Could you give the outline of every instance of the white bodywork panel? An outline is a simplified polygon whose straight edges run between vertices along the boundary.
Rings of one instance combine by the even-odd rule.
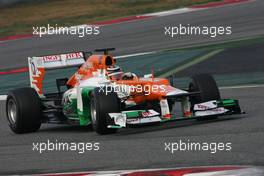
[[[138,124],[151,123],[156,122],[160,122],[161,120],[162,119],[158,116],[154,116],[154,117],[137,118],[133,119],[127,119],[127,124],[135,124],[133,125]]]
[[[168,92],[167,95],[167,96],[171,96],[175,95],[189,93],[187,91],[176,88],[174,88],[173,91]]]
[[[35,89],[39,96],[43,97],[42,86],[45,73],[45,70],[70,67],[79,66],[85,63],[84,57],[82,52],[73,52],[75,53],[70,53],[55,55],[44,56],[38,57],[28,57],[28,64],[30,80],[30,86]]]
[[[195,104],[194,107],[194,111],[196,111],[194,115],[197,116],[202,116],[213,115],[222,114],[228,111],[228,110],[222,107],[218,107],[217,109],[217,103],[215,99],[214,101],[210,101],[198,104]]]
[[[114,119],[115,124],[121,126],[122,127],[126,127],[127,119],[126,114],[120,113],[109,113],[109,116]]]
[[[151,109],[146,112],[142,112],[142,114],[143,116],[139,118],[127,118],[125,114],[133,111],[124,111],[120,113],[109,113],[109,116],[114,119],[116,125],[120,125],[121,127],[125,127],[127,123],[128,124],[139,124],[155,122],[160,122],[161,120],[162,119],[158,116],[161,115],[157,112]]]
[[[170,111],[167,99],[164,99],[160,100],[161,113],[163,117],[164,116],[171,113],[170,112]]]
[[[29,57],[28,59],[30,63],[34,63],[36,67],[43,67],[46,69],[53,69],[65,67],[72,66],[78,66],[84,63],[85,62],[84,57],[82,52],[77,52],[73,53],[69,53],[65,54],[53,55],[37,57]]]

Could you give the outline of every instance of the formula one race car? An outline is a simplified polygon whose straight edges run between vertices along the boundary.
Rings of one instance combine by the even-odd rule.
[[[29,57],[28,62],[31,88],[22,88],[10,91],[7,98],[6,105],[6,109],[7,117],[11,130],[17,133],[23,133],[34,132],[38,130],[42,123],[67,124],[78,124],[82,126],[87,126],[91,124],[94,130],[100,134],[105,134],[114,133],[120,128],[138,124],[143,124],[157,122],[167,122],[177,120],[199,119],[198,120],[214,118],[225,115],[240,114],[241,112],[238,100],[228,99],[221,99],[219,91],[215,81],[211,75],[203,74],[193,76],[188,90],[184,90],[173,87],[168,79],[160,78],[156,78],[151,74],[140,77],[133,73],[124,73],[121,68],[116,65],[116,60],[107,52],[113,48],[96,50],[96,52],[105,52],[101,55],[92,54],[86,57],[87,53],[83,52],[78,52],[55,55],[36,57]],[[43,81],[45,73],[50,69],[57,69],[67,67],[79,67],[76,73],[69,78],[56,79],[58,93],[43,94]],[[177,116],[174,112],[176,102],[181,106]],[[66,91],[61,90],[62,87],[67,87]]]

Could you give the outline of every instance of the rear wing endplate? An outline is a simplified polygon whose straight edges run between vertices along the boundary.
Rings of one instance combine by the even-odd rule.
[[[43,88],[42,90],[43,84],[42,86],[45,73],[45,70],[63,68],[78,66],[82,65],[85,61],[84,54],[83,52],[71,52],[73,53],[68,53],[55,55],[51,55],[35,57],[28,57],[28,64],[30,80],[30,86],[35,89],[40,96],[43,96]]]

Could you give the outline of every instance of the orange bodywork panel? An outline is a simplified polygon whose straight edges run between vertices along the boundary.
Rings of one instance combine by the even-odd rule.
[[[100,69],[106,69],[106,68],[115,64],[115,59],[113,59],[113,57],[109,55],[91,55],[87,60],[72,77],[68,80],[67,85],[71,86],[69,87],[74,87],[79,84],[77,83],[81,80],[84,80],[92,77],[94,72]]]
[[[142,78],[137,80],[124,80],[116,81],[117,84],[122,84],[132,86],[134,86],[136,90],[137,86],[138,87],[137,91],[131,92],[132,97],[133,101],[134,101],[137,103],[148,101],[160,100],[164,98],[168,92],[172,91],[176,88],[171,87],[167,79],[159,78],[153,78],[155,79],[149,78],[148,79]]]
[[[43,89],[42,84],[44,77],[45,73],[45,69],[43,68],[37,68],[38,74],[37,76],[36,73],[34,74],[32,78],[33,78],[32,82],[33,86],[34,84],[37,91],[39,94],[43,94]]]
[[[137,103],[148,101],[159,100],[163,99],[165,95],[169,92],[173,91],[174,88],[172,87],[167,79],[157,78],[137,78],[137,77],[131,80],[111,80],[112,82],[117,84],[118,85],[127,85],[132,87],[139,88],[140,89],[135,89],[138,91],[131,91],[131,97],[130,99]],[[112,56],[106,55],[91,55],[87,60],[69,80],[68,79],[67,85],[71,87],[73,87],[78,86],[80,81],[88,79],[94,76],[94,72],[106,69],[109,67],[114,65],[116,61],[114,60]]]

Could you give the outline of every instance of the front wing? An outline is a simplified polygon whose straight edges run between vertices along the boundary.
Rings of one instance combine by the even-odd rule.
[[[198,104],[195,104],[192,109],[191,115],[187,116],[184,116],[180,117],[174,114],[165,115],[167,116],[162,115],[158,112],[152,109],[146,110],[121,111],[120,113],[109,113],[109,115],[113,120],[115,124],[111,125],[108,125],[108,128],[122,128],[127,126],[128,125],[133,125],[150,123],[159,122],[165,122],[181,120],[200,119],[219,116],[238,114],[242,114],[243,113],[240,108],[238,100],[229,99],[225,99],[219,101],[215,100],[202,103]]]

